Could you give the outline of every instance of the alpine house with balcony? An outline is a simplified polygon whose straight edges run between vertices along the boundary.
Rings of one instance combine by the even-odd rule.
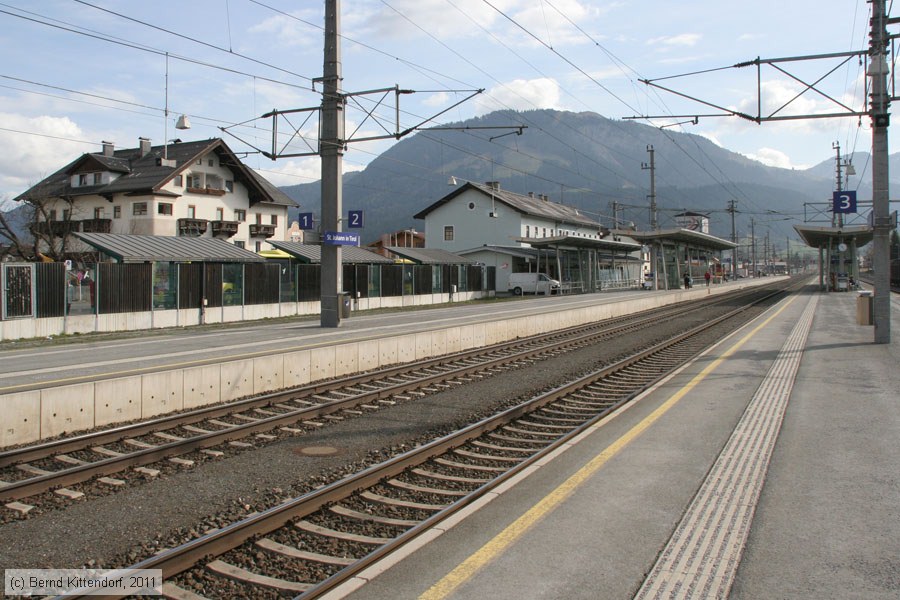
[[[62,237],[78,231],[84,232],[170,236],[215,237],[230,241],[240,247],[255,251],[271,249],[268,239],[286,240],[288,209],[297,205],[293,200],[240,161],[222,139],[171,143],[165,146],[152,146],[149,139],[140,138],[138,148],[116,150],[111,142],[103,142],[101,153],[86,153],[14,199],[30,203],[37,208],[38,217],[33,226],[42,239]],[[76,241],[68,244],[70,251],[78,251]]]

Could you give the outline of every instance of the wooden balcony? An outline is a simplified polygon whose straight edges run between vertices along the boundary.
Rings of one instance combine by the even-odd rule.
[[[237,233],[239,224],[237,221],[232,221],[217,220],[211,221],[212,229],[212,233],[214,237],[217,236],[232,237]]]
[[[111,219],[99,218],[95,218],[93,219],[86,219],[81,221],[81,228],[82,232],[91,233],[111,233]]]
[[[276,228],[276,225],[266,224],[250,224],[250,237],[264,237],[266,238],[274,236]]]
[[[208,221],[204,219],[181,218],[177,220],[178,232],[178,236],[197,237],[201,236],[207,231],[208,225]]]
[[[222,189],[206,188],[201,188],[187,187],[186,192],[195,194],[199,194],[219,196],[223,196],[226,194],[226,190]]]
[[[67,236],[79,230],[80,221],[39,221],[30,226],[33,235],[39,236],[62,237]]]

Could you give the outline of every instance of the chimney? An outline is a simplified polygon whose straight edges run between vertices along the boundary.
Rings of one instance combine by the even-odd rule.
[[[114,143],[107,141],[102,141],[102,155],[110,157],[114,155]]]
[[[143,157],[150,153],[151,147],[151,142],[149,138],[140,137],[139,139],[140,153],[140,157]]]
[[[535,195],[533,191],[529,191],[528,193],[528,197],[533,199],[535,196]]]
[[[500,187],[499,181],[486,181],[485,185],[495,191],[499,191]]]
[[[541,196],[541,200],[542,200],[545,202],[549,202],[549,196],[545,194],[542,194]]]

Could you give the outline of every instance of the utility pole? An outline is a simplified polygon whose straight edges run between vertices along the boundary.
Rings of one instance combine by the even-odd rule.
[[[755,219],[751,216],[751,262],[752,266],[753,276],[756,277],[758,269],[757,268],[756,250],[755,227]]]
[[[650,201],[649,218],[650,216],[650,226],[651,230],[655,231],[658,229],[655,185],[655,152],[652,145],[647,145],[647,151],[649,154],[649,164],[645,163],[642,163],[642,170],[650,170],[650,193],[648,197]]]
[[[649,213],[650,221],[650,229],[655,232],[658,228],[656,199],[655,182],[655,152],[652,145],[647,145],[647,151],[649,154],[649,164],[642,162],[641,169],[650,171],[650,195],[649,193],[650,207]],[[657,263],[658,257],[656,244],[651,242],[651,260],[653,276],[653,290],[659,289],[658,282],[658,267]]]
[[[790,276],[791,274],[791,264],[790,262],[791,258],[791,254],[790,241],[789,237],[786,237],[786,259],[785,259],[787,275]]]
[[[887,18],[885,11],[885,0],[872,0],[872,12],[870,42],[870,62],[867,75],[871,78],[870,113],[873,131],[872,154],[873,159],[872,168],[873,193],[874,287],[875,292],[873,305],[874,341],[877,345],[890,343],[890,285],[889,262],[891,221],[889,213],[889,182],[888,131],[890,116],[888,111],[890,102],[887,83],[889,69],[886,55],[889,38],[886,30]]]
[[[323,97],[321,119],[321,198],[323,231],[340,232],[340,216],[342,212],[342,158],[344,150],[344,117],[345,99],[341,89],[342,78],[341,57],[340,18],[341,0],[326,0],[323,77]],[[342,274],[342,249],[340,245],[323,244],[321,248],[321,306],[320,323],[322,327],[339,327],[341,319],[340,297],[343,291]]]
[[[842,166],[840,148],[839,142],[834,142],[833,147],[836,151],[836,192],[842,192]],[[832,212],[832,227],[843,227],[843,213]]]
[[[737,200],[733,199],[729,201],[728,211],[731,215],[731,241],[736,245],[732,250],[732,280],[736,280],[737,268],[736,264],[737,262],[737,242],[735,222],[735,216]]]

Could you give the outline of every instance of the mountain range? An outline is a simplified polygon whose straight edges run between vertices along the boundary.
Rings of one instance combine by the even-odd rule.
[[[647,148],[653,148],[659,226],[674,227],[674,215],[685,210],[710,214],[711,234],[730,239],[732,222],[726,210],[730,200],[737,200],[736,225],[739,237],[749,235],[751,217],[778,238],[797,237],[791,226],[817,216],[819,225],[827,225],[830,217],[821,213],[835,188],[836,160],[827,160],[811,168],[802,170],[771,167],[720,147],[703,136],[656,128],[634,121],[610,120],[596,113],[537,110],[521,112],[499,111],[481,117],[424,130],[398,142],[360,171],[344,174],[343,210],[364,210],[363,243],[374,241],[382,234],[409,228],[423,229],[424,223],[411,217],[452,191],[447,180],[498,181],[503,189],[547,195],[553,201],[573,206],[611,227],[613,201],[620,205],[619,219],[645,230],[649,225],[650,154]],[[301,205],[289,215],[293,221],[299,212],[319,213],[321,188],[319,182],[280,188]],[[859,152],[843,158],[852,162],[858,172],[843,189],[858,187],[859,200],[871,199],[871,169],[869,153]],[[891,156],[891,174],[899,173],[900,155]]]

